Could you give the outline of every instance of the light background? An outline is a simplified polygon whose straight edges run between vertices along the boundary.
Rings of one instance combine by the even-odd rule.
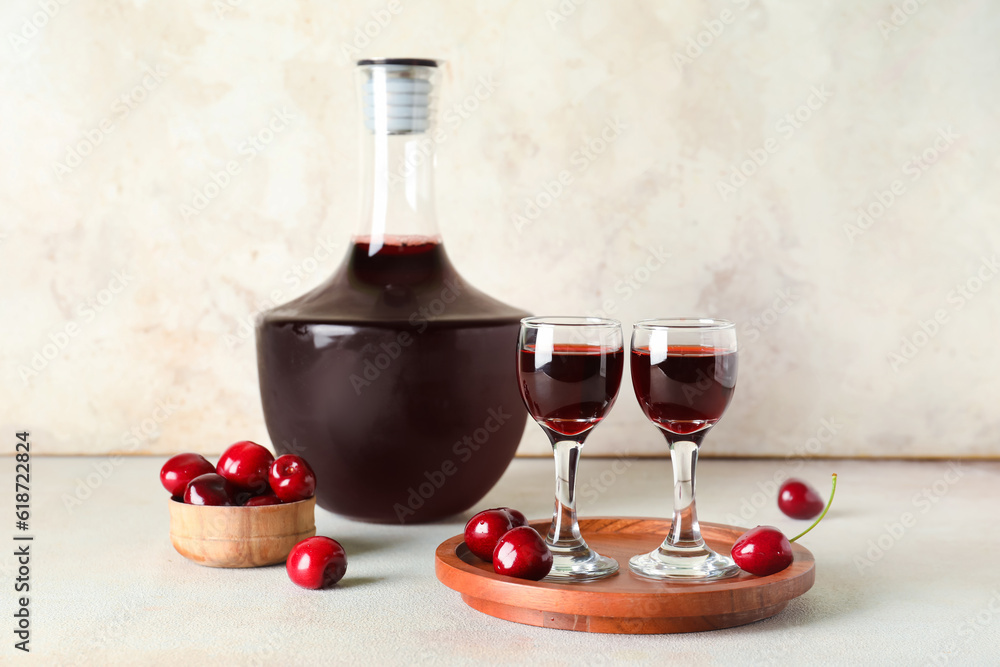
[[[949,457],[1000,455],[997,245],[1000,5],[987,0],[942,2],[845,2],[413,2],[103,2],[6,1],[0,10],[0,151],[3,354],[0,425],[8,432],[29,427],[42,452],[61,453],[218,451],[239,438],[267,440],[259,405],[253,341],[247,324],[269,298],[286,301],[311,288],[336,267],[357,217],[357,119],[351,61],[360,56],[433,56],[447,59],[443,107],[472,109],[452,123],[438,153],[438,216],[451,255],[467,280],[500,299],[546,315],[611,310],[626,326],[646,316],[719,315],[739,322],[741,365],[736,400],[703,449],[706,455]],[[587,444],[587,453],[664,454],[660,437],[642,417],[626,379],[618,404]],[[196,216],[182,213],[232,159],[241,169]],[[278,115],[294,117],[252,156],[245,143]],[[537,214],[528,207],[564,169],[573,181]],[[611,123],[623,128],[591,161],[579,152]],[[520,453],[543,454],[548,449],[539,429],[530,424]],[[739,168],[752,173],[728,193],[719,190]],[[866,229],[856,226],[859,206],[875,212]],[[643,268],[657,252],[670,257],[658,271]],[[927,152],[925,170],[911,160]],[[516,214],[533,218],[518,230]]]

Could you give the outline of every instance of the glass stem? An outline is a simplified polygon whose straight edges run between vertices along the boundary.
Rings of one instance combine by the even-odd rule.
[[[670,441],[670,450],[674,481],[674,512],[672,526],[663,546],[683,549],[688,549],[704,547],[704,542],[701,536],[695,501],[695,477],[699,443],[692,441]]]
[[[549,545],[564,550],[572,550],[585,545],[578,526],[576,510],[576,475],[580,453],[583,443],[567,439],[559,440],[552,438],[552,444],[555,461],[555,502],[553,520],[546,540]]]

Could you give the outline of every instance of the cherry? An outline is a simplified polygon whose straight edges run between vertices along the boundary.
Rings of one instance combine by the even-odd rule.
[[[280,498],[273,494],[267,494],[263,495],[250,497],[242,504],[245,506],[264,506],[281,504],[282,502]]]
[[[509,531],[515,528],[515,518],[504,508],[497,508],[482,511],[473,516],[466,524],[464,534],[464,540],[470,551],[478,557],[486,561],[492,561],[495,549],[500,539]]]
[[[519,526],[507,532],[498,542],[492,558],[494,571],[498,574],[537,581],[545,577],[551,570],[553,563],[553,557],[548,547],[537,531],[528,526]]]
[[[790,565],[793,560],[793,556],[791,544],[781,531],[771,526],[758,526],[742,534],[733,545],[732,556],[740,568],[746,571],[759,576],[766,576],[781,571]]]
[[[220,458],[216,468],[217,472],[236,486],[251,492],[255,495],[267,492],[268,488],[268,474],[274,458],[270,451],[258,444],[250,441],[240,441],[227,448]]]
[[[514,527],[523,526],[527,526],[528,522],[524,514],[517,510],[506,507],[498,508],[507,512],[512,518]]]
[[[238,505],[234,496],[238,493],[227,480],[217,473],[206,473],[195,478],[188,483],[184,493],[184,503],[196,505],[229,506]]]
[[[194,478],[207,473],[215,473],[215,467],[204,457],[198,454],[190,453],[182,453],[169,458],[160,470],[160,480],[165,489],[175,498],[183,496],[187,485]]]
[[[282,501],[288,503],[304,500],[313,496],[316,488],[316,478],[312,469],[304,459],[295,455],[286,454],[276,459],[271,466],[269,476],[271,490]]]
[[[291,581],[302,587],[310,589],[320,589],[332,586],[342,579],[346,571],[347,565],[346,553],[341,544],[329,537],[315,536],[301,541],[293,547],[286,561],[286,570]]]
[[[780,488],[778,498],[778,507],[786,515],[795,519],[812,519],[822,512],[825,504],[823,500],[815,490],[809,484],[797,479],[788,479]]]
[[[759,526],[746,532],[737,539],[730,553],[737,565],[745,571],[758,576],[765,576],[779,572],[789,566],[793,560],[791,544],[813,529],[824,517],[832,504],[836,487],[837,475],[833,473],[831,495],[822,513],[807,529],[790,540],[777,528],[770,526]]]

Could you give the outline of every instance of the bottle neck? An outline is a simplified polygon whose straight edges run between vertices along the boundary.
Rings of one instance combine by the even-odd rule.
[[[434,144],[428,133],[392,134],[365,131],[362,137],[362,161],[363,179],[360,223],[355,236],[355,242],[367,242],[370,256],[376,254],[385,245],[440,242],[434,204]]]

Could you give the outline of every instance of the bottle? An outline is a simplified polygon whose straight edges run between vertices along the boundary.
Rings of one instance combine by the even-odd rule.
[[[264,313],[257,321],[258,368],[263,409],[268,431],[278,453],[302,455],[316,471],[319,506],[352,519],[383,523],[415,523],[432,521],[464,511],[480,500],[498,481],[515,454],[527,420],[515,378],[515,352],[520,319],[528,314],[491,298],[464,281],[449,260],[438,231],[434,206],[434,104],[438,64],[435,60],[391,58],[357,62],[363,122],[362,163],[364,171],[361,222],[343,262],[328,281],[302,297]]]

